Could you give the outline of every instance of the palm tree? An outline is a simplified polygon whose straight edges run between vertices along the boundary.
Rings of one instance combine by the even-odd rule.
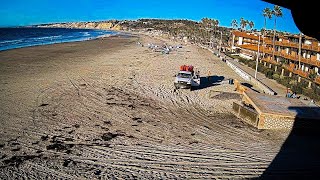
[[[253,21],[249,21],[248,25],[249,25],[251,32],[254,26],[254,22]]]
[[[275,46],[275,42],[276,26],[276,21],[277,17],[282,17],[283,15],[281,7],[277,5],[275,5],[273,11],[272,9],[272,14],[274,17],[274,21],[275,19],[274,23],[274,27],[273,42],[273,49],[272,60],[274,60]]]
[[[249,24],[249,20],[245,20],[245,29],[247,32],[247,27]]]
[[[247,24],[246,20],[243,19],[245,18],[241,18],[240,21],[241,30],[243,31]]]
[[[264,17],[264,31],[266,31],[266,27],[267,19],[271,19],[272,17],[272,10],[271,9],[267,7],[267,9],[266,7],[263,11],[263,14],[262,14]]]
[[[236,19],[233,19],[231,23],[232,28],[234,29],[238,27],[238,23]]]
[[[234,29],[238,27],[238,23],[236,19],[233,19],[231,23],[232,28],[234,28]],[[235,36],[233,34],[232,36],[232,47],[231,45],[232,49],[234,46],[234,40]],[[233,49],[231,50],[233,51]]]
[[[263,35],[265,38],[266,34],[266,27],[267,19],[271,19],[272,17],[272,11],[271,9],[267,7],[268,8],[263,9],[263,14],[262,14],[264,17],[264,24]],[[263,45],[261,46],[265,47],[265,41],[263,41]],[[264,47],[262,50],[263,54],[264,52],[263,53]],[[263,55],[264,57],[264,54]]]

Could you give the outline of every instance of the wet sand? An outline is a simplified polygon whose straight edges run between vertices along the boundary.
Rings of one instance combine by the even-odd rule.
[[[96,40],[24,48],[0,52],[0,177],[7,179],[26,177],[35,178],[65,178],[69,179],[86,178],[100,178],[104,179],[117,178],[135,179],[166,178],[201,178],[251,178],[260,176],[276,155],[287,136],[286,132],[257,130],[241,122],[232,112],[232,102],[240,102],[240,97],[228,83],[218,83],[231,78],[241,79],[228,66],[205,50],[192,45],[186,45],[168,54],[153,51],[136,43],[140,42],[145,45],[149,43],[161,44],[165,41],[144,36],[130,38],[114,37]],[[209,69],[215,84],[203,84],[200,88],[193,91],[185,90],[174,90],[173,79],[181,64],[191,64],[199,69],[204,83]],[[167,44],[176,45],[179,43],[166,41]]]

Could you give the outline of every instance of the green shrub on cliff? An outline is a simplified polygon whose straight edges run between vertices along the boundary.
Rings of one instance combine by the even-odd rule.
[[[274,73],[274,71],[272,70],[267,70],[265,75],[266,75],[267,78],[272,79],[272,77]]]
[[[278,80],[280,77],[280,75],[275,73],[275,74],[272,75],[272,77],[273,79]]]

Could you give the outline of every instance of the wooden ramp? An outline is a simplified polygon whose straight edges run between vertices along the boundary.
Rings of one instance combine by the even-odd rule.
[[[313,106],[308,106],[303,103],[298,99],[289,98],[269,95],[255,92],[250,90],[246,90],[242,92],[243,96],[243,106],[238,104],[234,103],[233,108],[237,114],[239,116],[245,121],[259,129],[275,129],[292,128],[293,126],[297,127],[297,121],[299,121],[299,126],[312,126],[316,123],[318,125],[320,121],[320,108]]]

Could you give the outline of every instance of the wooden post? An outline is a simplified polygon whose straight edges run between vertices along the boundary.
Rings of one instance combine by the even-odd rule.
[[[311,89],[312,82],[310,80],[308,83],[308,87],[306,88]]]
[[[284,69],[282,69],[281,72],[281,76],[284,76]]]

